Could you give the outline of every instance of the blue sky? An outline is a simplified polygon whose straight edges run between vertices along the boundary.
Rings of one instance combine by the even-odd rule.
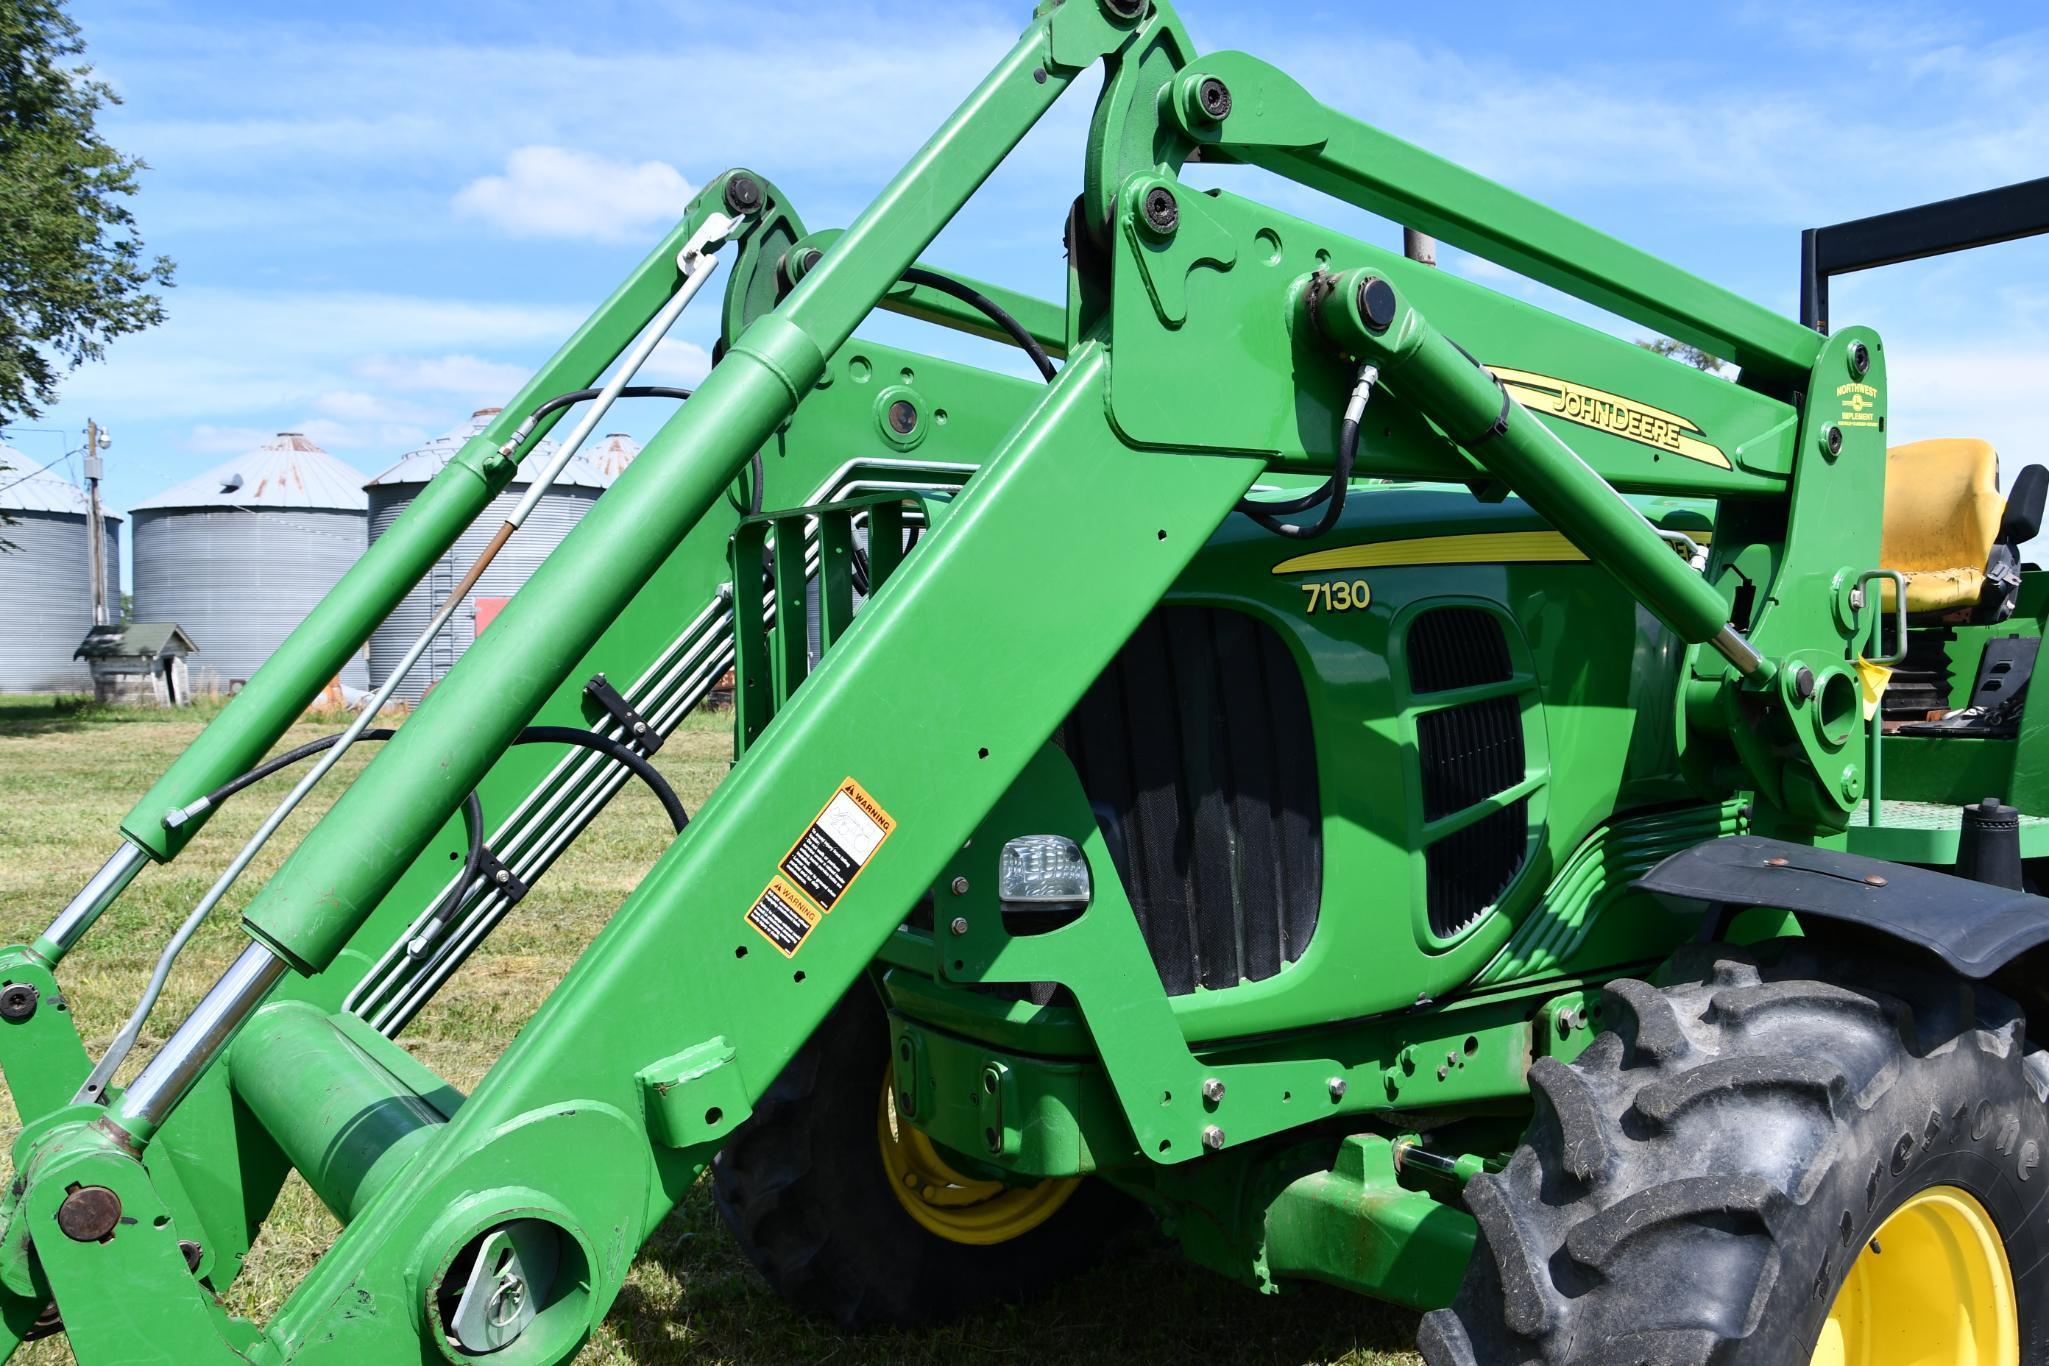
[[[813,227],[846,223],[1010,44],[1030,13],[1027,0],[876,5],[598,1],[580,4],[280,3],[73,0],[99,71],[127,100],[104,121],[112,140],[151,163],[137,208],[149,245],[179,262],[168,323],[71,377],[58,408],[6,437],[37,465],[73,446],[88,415],[114,431],[107,499],[120,510],[281,430],[302,430],[369,474],[479,406],[504,400],[674,218],[693,187],[730,165],[747,164],[783,184]],[[1319,97],[1776,308],[1793,312],[1800,228],[2049,173],[2049,19],[2039,5],[1316,4],[1184,0],[1183,16],[1201,48],[1244,48],[1291,70]],[[1877,325],[1889,340],[1895,435],[1986,434],[2008,465],[2049,457],[2039,419],[2049,286],[2049,238],[1838,281],[1835,318]],[[1058,225],[1079,181],[1088,101],[1077,92],[1037,131],[930,259],[1054,298],[1062,280]],[[1292,186],[1252,181],[1252,192],[1378,241],[1398,240],[1393,228]],[[689,317],[656,368],[684,383],[703,373],[712,309]],[[871,331],[1014,367],[1001,350],[883,318]],[[1447,252],[1446,267],[1553,307],[1558,299],[1485,263]],[[645,436],[659,416],[645,406],[618,424]]]

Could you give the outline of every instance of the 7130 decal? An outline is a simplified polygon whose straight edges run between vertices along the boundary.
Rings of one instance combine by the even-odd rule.
[[[1306,611],[1311,614],[1319,612],[1341,612],[1365,609],[1370,605],[1371,597],[1369,586],[1364,579],[1309,583],[1299,585],[1306,595]]]

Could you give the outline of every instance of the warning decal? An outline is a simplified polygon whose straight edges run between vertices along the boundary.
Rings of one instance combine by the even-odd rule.
[[[829,912],[893,830],[896,822],[849,776],[781,862],[782,872],[821,908]]]
[[[773,879],[745,916],[746,921],[764,936],[786,957],[793,957],[820,918],[797,891],[781,878]]]

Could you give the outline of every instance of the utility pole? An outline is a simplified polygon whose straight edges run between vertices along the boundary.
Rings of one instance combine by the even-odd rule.
[[[84,472],[88,498],[89,561],[95,626],[111,625],[107,599],[104,523],[99,491],[100,482],[104,475],[104,466],[100,452],[111,444],[111,437],[100,428],[95,420],[89,419],[85,431],[87,442],[84,457]]]
[[[1404,228],[1404,253],[1410,259],[1434,268],[1437,264],[1437,246],[1435,238],[1414,229]]]

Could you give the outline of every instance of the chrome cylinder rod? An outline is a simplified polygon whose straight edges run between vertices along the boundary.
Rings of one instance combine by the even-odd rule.
[[[742,223],[715,213],[691,235],[677,256],[684,281],[643,332],[551,463],[531,481],[530,489],[403,657],[331,748],[321,755],[267,818],[191,912],[161,956],[151,980],[131,1016],[74,1098],[77,1103],[91,1103],[102,1098],[154,1008],[172,964],[183,946],[298,805],[341,760],[455,614],[468,591],[566,465],[568,459],[653,352],[716,267],[716,252]],[[202,1071],[214,1054],[206,1051],[192,1063]],[[208,996],[208,1002],[230,984],[225,975]],[[214,1052],[240,1022],[239,1017],[214,1045]],[[262,956],[283,971],[283,964],[263,949]],[[194,1014],[174,1037],[185,1038]],[[247,950],[231,974],[250,958]],[[181,1085],[165,1107],[184,1093]],[[132,1111],[124,1095],[122,1112]],[[266,992],[274,976],[262,983]]]
[[[249,944],[108,1111],[108,1118],[140,1142],[146,1142],[287,971],[287,965],[262,945]]]
[[[121,894],[149,860],[148,852],[132,842],[125,842],[73,898],[31,946],[31,950],[53,967],[83,938],[100,916]]]
[[[545,469],[532,480],[526,493],[506,519],[507,526],[521,527],[558,476],[657,347],[718,266],[715,251],[741,223],[723,214],[712,214],[678,253],[678,266],[685,276],[681,285],[654,318],[554,454]],[[501,454],[513,456],[522,438],[517,435],[501,449]]]

